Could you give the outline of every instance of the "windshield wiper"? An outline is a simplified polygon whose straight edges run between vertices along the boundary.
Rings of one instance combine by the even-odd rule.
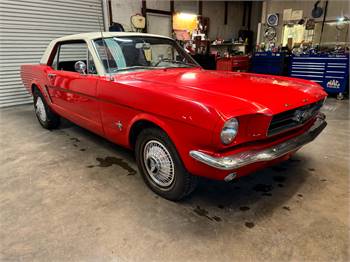
[[[155,69],[155,67],[151,66],[130,66],[132,67],[119,68],[113,69],[113,72],[127,71],[131,70],[144,69]]]
[[[190,66],[199,66],[193,63],[186,62],[174,60],[175,59],[166,58],[162,58],[153,66],[156,67],[162,62],[168,62],[176,64],[180,64]]]

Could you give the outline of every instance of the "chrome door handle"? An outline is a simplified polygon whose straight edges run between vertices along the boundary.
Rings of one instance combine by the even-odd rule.
[[[51,73],[49,73],[48,76],[51,80],[52,79],[57,76],[55,75],[57,74]]]

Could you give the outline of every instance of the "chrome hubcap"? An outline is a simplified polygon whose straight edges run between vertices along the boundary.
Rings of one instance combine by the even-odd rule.
[[[152,141],[147,142],[144,148],[144,154],[143,152],[144,160],[144,164],[146,168],[148,174],[153,181],[158,185],[162,187],[166,187],[170,186],[173,181],[175,176],[174,173],[175,172],[174,167],[174,163],[169,152],[164,145],[159,142],[155,140],[150,140]]]
[[[44,104],[41,98],[42,97],[37,97],[35,108],[36,114],[39,118],[41,121],[45,122],[47,118]]]

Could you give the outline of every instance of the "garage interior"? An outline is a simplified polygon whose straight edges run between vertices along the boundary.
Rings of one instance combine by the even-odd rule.
[[[249,1],[85,0],[66,1],[24,0],[15,1],[1,0],[0,5],[0,149],[0,251],[0,261],[291,261],[349,261],[349,93],[349,35],[350,13],[348,1],[329,0],[315,1]],[[64,119],[59,129],[48,131],[39,126],[33,108],[33,99],[21,82],[19,68],[22,64],[39,63],[41,56],[52,39],[67,35],[101,30],[151,33],[174,38],[204,69],[284,76],[310,80],[320,84],[329,95],[321,110],[327,117],[328,126],[316,140],[299,151],[289,160],[230,182],[201,179],[198,187],[192,195],[180,202],[171,202],[156,195],[144,185],[135,162],[134,153],[110,142]]]

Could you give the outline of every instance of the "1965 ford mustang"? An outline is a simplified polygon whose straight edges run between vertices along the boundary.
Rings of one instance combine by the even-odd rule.
[[[287,159],[304,145],[315,139],[326,126],[325,117],[319,111],[325,100],[326,94],[318,84],[305,80],[263,75],[203,70],[176,42],[169,38],[149,34],[123,33],[100,32],[67,36],[52,41],[43,56],[39,65],[22,65],[21,74],[24,85],[33,95],[35,112],[40,124],[45,128],[52,129],[58,127],[60,118],[63,117],[116,143],[134,150],[138,166],[146,184],[156,193],[170,200],[178,200],[192,192],[195,187],[198,176],[203,176],[214,179],[229,181],[257,170]]]

